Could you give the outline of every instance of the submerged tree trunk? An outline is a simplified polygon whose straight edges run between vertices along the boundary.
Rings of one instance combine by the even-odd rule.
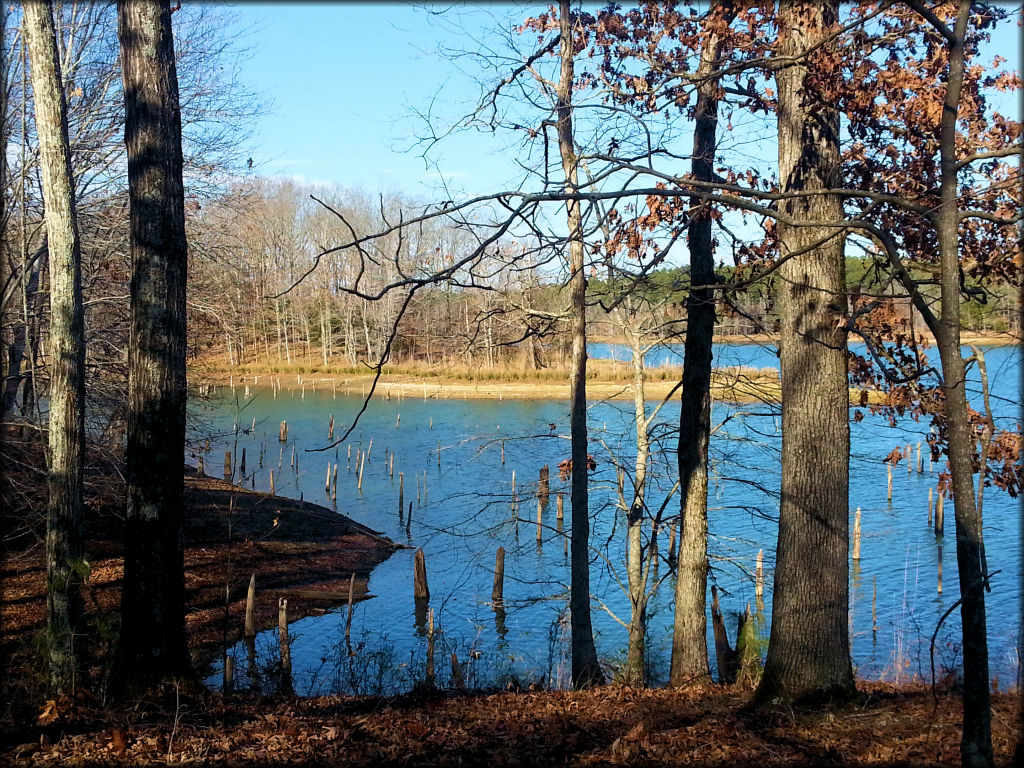
[[[581,209],[579,201],[570,199],[566,203],[569,234],[569,248],[572,361],[570,376],[571,442],[571,585],[570,590],[572,678],[574,687],[579,688],[604,682],[594,646],[590,607],[589,550],[588,451],[586,400],[586,281],[584,269]],[[561,65],[557,94],[557,133],[567,192],[578,191],[578,161],[574,146],[571,95],[574,78],[574,50],[570,0],[560,0],[559,8]]]
[[[710,387],[715,309],[713,290],[706,288],[692,289],[687,302],[687,320],[682,381],[678,459],[681,499],[681,520],[675,591],[675,612],[669,684],[676,686],[705,681],[710,677],[706,636],[707,540],[708,447],[710,428]],[[698,71],[698,95],[696,107],[692,166],[694,177],[701,181],[713,181],[718,107],[718,78],[710,77],[720,56],[724,29],[706,37]],[[690,276],[693,285],[711,285],[715,278],[710,204],[694,200],[695,212],[689,223]],[[711,2],[707,17],[714,17],[720,6],[720,23],[728,26],[735,14],[731,3]]]
[[[144,686],[162,677],[192,673],[185,632],[182,514],[186,392],[186,300],[187,248],[185,232],[180,113],[169,4],[166,0],[118,1],[118,26],[125,93],[132,260],[128,424],[126,464],[128,492],[120,658],[122,683],[129,687]]]
[[[848,492],[849,436],[846,315],[842,229],[779,225],[780,291],[780,355],[782,402],[782,449],[780,514],[769,647],[764,672],[757,693],[759,700],[849,695],[854,690],[848,635]],[[780,190],[787,194],[828,188],[839,164],[839,116],[835,107],[811,90],[812,64],[804,58],[777,70]],[[779,13],[780,57],[795,56],[824,40],[838,19],[837,2],[782,1]],[[842,221],[841,200],[835,196],[792,197],[783,203],[785,213],[804,220]]]
[[[83,639],[81,585],[86,574],[82,533],[84,432],[84,392],[85,354],[80,252],[64,93],[51,3],[31,2],[23,5],[23,29],[30,56],[50,264],[50,348],[48,508],[46,541],[48,629],[50,685],[55,693],[70,693],[84,681],[81,660]]]

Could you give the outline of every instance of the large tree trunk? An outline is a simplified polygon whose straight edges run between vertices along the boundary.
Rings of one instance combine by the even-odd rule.
[[[145,685],[161,677],[192,673],[185,632],[182,518],[186,391],[186,301],[187,247],[185,234],[180,113],[169,4],[166,0],[118,1],[118,22],[125,94],[132,261],[128,423],[126,464],[128,491],[120,661],[126,686]]]
[[[940,262],[941,318],[932,328],[942,363],[949,459],[955,515],[957,565],[960,587],[964,677],[961,761],[964,768],[994,765],[991,737],[991,716],[984,580],[987,576],[984,566],[982,518],[974,496],[972,455],[976,435],[969,421],[965,385],[965,366],[960,349],[960,277],[956,140],[958,111],[964,75],[964,45],[971,4],[968,0],[961,0],[949,52],[949,71],[940,128],[940,205],[933,217],[937,232]]]
[[[708,564],[707,553],[707,530],[708,448],[710,428],[710,387],[715,309],[714,291],[706,288],[691,289],[687,304],[687,320],[682,381],[678,459],[681,496],[681,520],[675,591],[675,611],[670,676],[670,684],[676,686],[707,681],[710,675],[707,650],[706,601]],[[692,166],[694,177],[701,181],[713,181],[718,108],[718,77],[710,77],[722,52],[722,30],[710,33],[705,39],[698,71],[698,95],[696,107]],[[711,285],[714,281],[714,260],[710,204],[694,200],[695,211],[688,228],[691,282],[695,285]],[[730,2],[721,6],[721,24],[728,25],[736,13]],[[719,2],[712,2],[707,16],[715,18]]]
[[[566,201],[569,236],[572,361],[570,377],[571,397],[571,574],[570,590],[572,678],[574,687],[580,688],[603,682],[594,644],[590,608],[589,548],[588,455],[586,409],[586,281],[584,270],[581,210],[579,200]],[[559,8],[561,65],[557,94],[557,133],[567,192],[578,191],[578,161],[574,146],[571,95],[574,78],[574,55],[570,0],[560,0]]]
[[[85,353],[81,274],[81,257],[77,225],[65,102],[51,3],[31,2],[23,5],[23,30],[30,57],[50,265],[50,351],[48,508],[46,541],[48,628],[50,685],[56,693],[70,693],[84,681],[80,660],[82,653],[82,599],[80,590],[85,568],[82,533],[84,432],[84,381]]]
[[[782,415],[781,499],[770,642],[757,698],[793,700],[830,695],[846,696],[854,690],[848,635],[848,506],[849,434],[845,282],[842,231],[834,228],[778,225],[781,287],[779,296]],[[811,64],[802,59],[777,71],[780,189],[787,194],[827,188],[839,164],[839,118],[836,108],[813,92],[810,86]],[[823,40],[837,20],[838,4],[783,0],[779,11],[780,57],[794,56]],[[841,201],[835,196],[794,197],[782,203],[785,213],[802,220],[841,221]]]

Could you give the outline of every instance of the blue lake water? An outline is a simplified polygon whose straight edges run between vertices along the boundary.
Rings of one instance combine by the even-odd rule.
[[[358,389],[346,395],[344,380],[307,376],[304,396],[295,376],[288,376],[275,397],[269,386],[251,386],[248,402],[240,381],[212,404],[192,406],[194,435],[214,434],[207,467],[220,467],[224,449],[247,449],[249,468],[265,445],[264,467],[255,470],[255,488],[266,491],[274,468],[277,494],[319,502],[404,543],[424,549],[438,634],[438,682],[443,685],[449,677],[448,655],[455,649],[469,684],[485,683],[507,674],[560,687],[568,684],[568,560],[555,521],[554,493],[566,492],[566,526],[570,518],[567,483],[559,480],[556,465],[569,455],[568,400],[425,400],[415,386],[370,404],[347,443],[324,452],[331,413],[339,436],[363,404]],[[938,539],[927,525],[928,489],[937,483],[939,464],[929,474],[926,447],[923,473],[895,467],[892,504],[886,502],[886,455],[895,447],[924,441],[930,425],[906,420],[895,428],[878,416],[852,424],[850,512],[862,508],[862,558],[851,570],[851,653],[859,676],[897,680],[929,677],[928,640],[941,614],[958,598],[952,501],[946,500],[946,536]],[[755,603],[752,574],[758,549],[764,549],[766,576],[765,608],[770,615],[779,485],[779,414],[770,406],[714,403],[713,424],[725,423],[713,438],[709,510],[711,571],[733,638],[736,613]],[[425,619],[412,594],[413,549],[400,550],[372,571],[368,586],[375,597],[355,606],[351,654],[344,641],[345,607],[291,623],[294,686],[301,693],[405,689],[422,677],[426,646]],[[633,473],[632,402],[591,402],[589,407],[591,451],[598,463],[591,482],[593,618],[599,655],[612,666],[623,658],[627,632],[614,616],[628,622],[624,561],[625,516],[617,504],[615,459]],[[1000,570],[987,597],[992,674],[1003,688],[1017,681],[1021,594],[1021,519],[1018,501],[991,487],[984,496],[985,537],[990,570]],[[986,348],[994,411],[1003,426],[1019,421],[1021,351],[1013,347]],[[648,650],[653,684],[666,680],[671,642],[673,575],[660,564],[661,589],[651,606]],[[648,506],[656,510],[675,481],[674,426],[678,419],[678,401],[662,408],[654,430],[656,448]],[[777,368],[774,348],[755,345],[716,346],[716,364]],[[958,666],[958,612],[944,623],[936,649],[936,668]],[[536,543],[536,482],[541,465],[550,465],[552,499],[545,512],[542,545]],[[504,613],[490,605],[495,551],[500,544],[507,550]],[[324,494],[327,461],[340,463],[336,506]],[[269,666],[275,655],[276,630],[257,638],[257,648]],[[668,348],[648,357],[649,365],[678,364],[682,348]],[[361,490],[356,488],[356,450],[370,448]],[[624,349],[595,343],[590,356],[627,358]],[[412,513],[398,511],[399,471],[404,475],[404,498]],[[281,449],[277,435],[280,420],[287,418],[289,443]],[[513,514],[512,470],[521,502],[518,525]],[[941,547],[944,569],[943,593],[937,593],[937,567]],[[877,583],[877,630],[872,632],[872,586]],[[245,649],[239,645],[235,668],[244,669]],[[299,461],[298,474],[289,469],[293,446]],[[386,454],[394,451],[394,478],[389,475]],[[667,552],[667,531],[663,530],[658,549]],[[256,420],[253,434],[235,431]],[[678,510],[677,496],[666,509]],[[216,669],[209,682],[220,684]]]

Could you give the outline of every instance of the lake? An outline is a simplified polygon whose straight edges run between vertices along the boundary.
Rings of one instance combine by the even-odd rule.
[[[213,402],[191,404],[192,435],[212,438],[206,465],[211,473],[222,465],[224,449],[247,450],[249,469],[264,448],[263,467],[255,470],[255,489],[267,491],[273,468],[277,494],[318,502],[424,552],[437,632],[438,685],[447,684],[451,650],[463,664],[468,685],[482,685],[509,676],[558,688],[568,685],[568,561],[555,519],[555,493],[566,493],[565,526],[569,523],[568,483],[558,479],[557,463],[569,456],[568,400],[425,400],[409,385],[404,397],[374,398],[346,443],[324,452],[332,413],[339,437],[363,404],[358,389],[347,395],[341,376],[333,393],[329,377],[307,376],[304,395],[294,375],[285,377],[277,394],[268,386],[222,388]],[[851,568],[851,653],[858,676],[894,680],[929,679],[929,639],[941,614],[958,598],[952,502],[946,499],[945,537],[936,537],[928,525],[928,490],[937,484],[939,465],[929,474],[926,445],[923,473],[899,464],[893,471],[893,503],[886,503],[886,456],[893,448],[925,440],[930,425],[907,420],[892,428],[883,418],[870,416],[852,425],[850,513],[862,509],[862,559]],[[778,512],[780,420],[776,407],[714,403],[712,425],[725,424],[713,437],[709,508],[711,579],[717,585],[731,638],[735,639],[735,614],[755,605],[752,575],[758,550],[765,551],[765,610],[769,616]],[[301,694],[391,692],[406,689],[423,677],[427,619],[413,599],[413,549],[400,550],[372,571],[368,586],[374,598],[355,605],[351,649],[344,644],[345,607],[291,623],[294,687]],[[589,403],[591,451],[598,463],[591,480],[593,619],[599,656],[612,664],[625,658],[626,630],[615,617],[628,621],[624,560],[625,516],[617,504],[615,459],[633,473],[632,402],[616,401]],[[996,575],[987,598],[991,674],[1004,689],[1017,682],[1021,594],[1021,522],[1018,501],[990,487],[983,502],[987,558]],[[994,410],[1004,426],[1019,421],[1021,352],[1017,347],[987,347],[986,352]],[[671,647],[673,575],[660,564],[661,589],[650,607],[648,649],[652,684],[666,681]],[[655,451],[648,505],[657,510],[676,478],[674,426],[678,420],[678,400],[664,406],[654,427]],[[756,345],[718,345],[715,364],[765,368],[779,365],[773,347]],[[960,664],[958,610],[945,621],[936,645],[936,670]],[[545,511],[542,544],[536,544],[536,482],[541,465],[551,467],[551,502]],[[496,547],[506,549],[505,607],[497,612],[490,604]],[[256,646],[264,668],[274,665],[277,630],[258,636]],[[649,365],[680,364],[681,346],[667,347],[648,356]],[[340,464],[336,505],[323,491],[328,462]],[[621,346],[593,344],[591,357],[629,359]],[[368,450],[361,492],[356,481],[358,449]],[[234,648],[236,677],[244,685],[244,646]],[[278,424],[288,420],[288,444],[278,443]],[[518,524],[513,513],[513,471],[520,503]],[[944,565],[943,592],[936,591],[939,553]],[[398,508],[399,472],[403,473],[405,510]],[[876,589],[877,630],[872,629],[872,588]],[[220,685],[219,666],[215,665],[207,682]],[[394,451],[394,477],[389,473],[387,453]],[[665,554],[669,542],[663,531],[658,547]],[[299,472],[290,470],[293,447]],[[665,510],[679,509],[676,496]]]

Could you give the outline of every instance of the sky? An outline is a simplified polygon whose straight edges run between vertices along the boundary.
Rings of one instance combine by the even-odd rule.
[[[293,3],[286,6],[259,3],[234,5],[243,43],[251,47],[251,56],[243,64],[242,77],[273,102],[269,113],[258,116],[253,163],[266,176],[288,176],[311,182],[329,182],[371,190],[395,190],[427,194],[437,191],[439,173],[425,162],[415,139],[427,134],[426,121],[416,113],[432,108],[449,120],[471,110],[480,91],[478,84],[438,51],[440,45],[471,45],[454,24],[405,3]],[[432,155],[449,181],[472,193],[489,190],[516,177],[516,167],[490,136],[468,134]],[[457,12],[469,34],[484,38],[483,31],[514,10],[511,5],[481,6]]]
[[[505,29],[544,8],[543,4],[478,3],[432,6],[437,13],[407,3],[241,3],[232,6],[239,43],[250,50],[242,65],[241,78],[270,102],[270,110],[256,116],[252,154],[255,170],[263,175],[289,177],[298,181],[335,184],[370,191],[397,191],[431,200],[452,197],[440,188],[441,176],[461,194],[476,195],[509,187],[520,175],[514,154],[498,136],[468,132],[444,142],[430,155],[437,167],[427,165],[415,140],[427,133],[426,121],[417,114],[429,110],[438,115],[442,124],[470,111],[480,96],[479,72],[473,60],[445,55],[440,48],[476,49],[478,41],[492,41],[495,29]],[[991,48],[1020,71],[1020,31],[1015,24],[1007,24],[996,33]],[[1002,108],[1019,115],[1016,97],[1005,98]]]

